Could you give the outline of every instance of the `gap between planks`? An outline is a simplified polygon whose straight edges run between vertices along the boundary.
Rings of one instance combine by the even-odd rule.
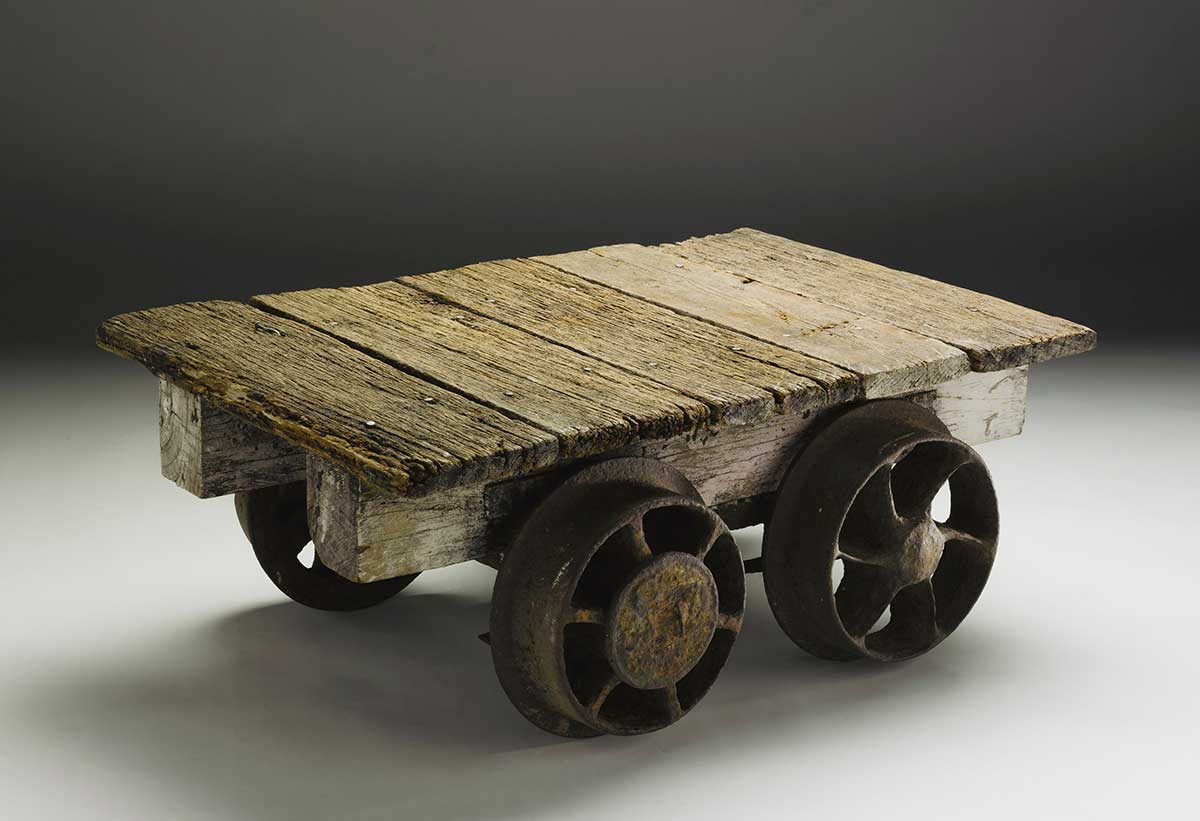
[[[532,258],[544,264],[695,319],[824,361],[858,375],[866,398],[886,396],[933,387],[970,371],[970,362],[963,351],[934,339],[727,271],[720,271],[663,249],[627,244]]]
[[[683,393],[460,307],[449,305],[401,281],[348,288],[315,290],[256,296],[252,301],[256,306],[307,325],[373,357],[522,422],[540,428],[558,438],[560,460],[606,452],[638,438],[665,438],[694,429],[710,421],[709,407]]]
[[[795,351],[784,350],[741,333],[706,323],[527,258],[473,264],[456,269],[403,278],[402,282],[440,300],[669,387],[705,402],[712,409],[715,423],[746,424],[762,421],[775,413],[795,413],[835,404],[862,396],[861,380],[849,371]]]

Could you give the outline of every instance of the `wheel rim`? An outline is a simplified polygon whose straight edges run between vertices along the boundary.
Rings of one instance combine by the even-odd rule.
[[[306,483],[302,481],[235,494],[235,506],[239,521],[261,567],[278,589],[298,603],[317,609],[335,611],[357,610],[375,605],[398,593],[416,578],[416,574],[367,583],[355,583],[343,578],[323,564],[314,552],[312,566],[303,565],[298,556],[312,540],[307,521]]]
[[[784,482],[764,540],[764,572],[768,598],[780,624],[799,646],[820,656],[839,659],[868,658],[891,661],[914,657],[934,648],[960,624],[980,596],[995,557],[998,534],[998,514],[993,485],[985,465],[975,450],[953,437],[933,413],[904,401],[882,401],[855,408],[831,424],[797,459]],[[944,522],[934,521],[930,505],[944,484],[950,489],[950,514]],[[835,564],[843,569],[840,582],[835,581]]]
[[[509,551],[497,577],[492,616],[492,648],[498,676],[511,701],[532,723],[560,735],[633,734],[654,731],[677,721],[700,701],[725,663],[741,625],[745,593],[740,553],[727,529],[680,474],[652,460],[617,459],[590,466],[563,483],[534,510]]]

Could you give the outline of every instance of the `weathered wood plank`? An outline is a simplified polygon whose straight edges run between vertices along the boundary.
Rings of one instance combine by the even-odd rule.
[[[660,246],[663,250],[918,333],[932,337],[966,351],[976,371],[1004,370],[1092,349],[1097,339],[1094,330],[997,298],[744,227],[727,234],[702,237]]]
[[[706,503],[715,506],[772,491],[777,487],[793,457],[804,445],[817,427],[824,412],[776,416],[755,425],[735,426],[699,431],[664,441],[634,443],[613,456],[636,456],[661,460],[679,469],[697,488]],[[513,514],[525,498],[549,491],[562,478],[555,470],[544,474],[490,485],[485,491],[489,516],[499,518]]]
[[[160,378],[159,402],[160,457],[163,476],[199,498],[208,498],[293,482],[305,478],[306,462],[304,451],[217,408],[209,400]]]
[[[1027,403],[1028,367],[1020,367],[1011,370],[968,374],[937,388],[931,408],[957,436],[971,445],[1019,435],[1023,428]]]
[[[463,485],[418,497],[393,497],[317,456],[308,457],[308,503],[310,528],[318,554],[325,565],[352,581],[367,582],[455,564],[488,553],[488,518],[481,484]]]
[[[230,302],[196,303],[124,315],[105,322],[97,332],[99,345],[140,361],[182,391],[166,396],[163,436],[164,472],[184,486],[207,495],[273,480],[270,449],[288,442],[293,478],[301,447],[392,496],[416,496],[450,487],[525,476],[584,455],[658,446],[698,433],[700,441],[727,425],[759,426],[779,415],[804,415],[851,400],[919,390],[963,370],[962,348],[976,371],[1006,370],[1090,347],[1096,335],[1086,328],[986,296],[746,229],[652,249],[620,245],[542,259],[484,263],[363,288],[261,297],[262,309]],[[962,410],[963,438],[992,438],[1020,430],[1025,374],[1002,380],[963,382],[956,396],[940,389],[941,411],[1009,403],[990,418]],[[240,455],[217,424],[238,424],[243,448],[263,450]]]
[[[660,248],[648,248],[638,245],[619,245],[533,258],[557,268],[673,310],[828,362],[860,375],[867,399],[931,387],[970,371],[970,361],[962,351],[938,341],[850,311],[704,265]]]
[[[464,486],[418,499],[391,498],[361,483],[314,479],[310,461],[310,487],[320,488],[310,500],[310,517],[322,515],[317,508],[341,512],[327,519],[340,523],[330,532],[328,544],[317,543],[322,560],[349,579],[369,581],[476,559],[503,549],[515,523],[513,514],[551,488],[562,477],[558,469],[523,478]],[[612,455],[637,455],[660,459],[680,469],[696,486],[707,504],[714,506],[754,499],[777,489],[792,459],[819,427],[824,410],[815,413],[773,416],[758,424],[699,430],[665,440],[636,442]],[[934,389],[908,397],[934,409],[956,436],[974,444],[1018,434],[1024,417],[1025,369],[985,374],[967,374]]]
[[[825,406],[862,394],[856,375],[824,362],[721,328],[715,327],[530,260],[505,260],[405,278],[403,282],[424,292],[675,389],[708,404],[714,420],[738,425],[762,420],[777,412],[792,413]]]
[[[405,495],[447,486],[527,473],[553,464],[558,454],[555,436],[405,373],[306,326],[239,303],[207,301],[120,315],[104,322],[96,332],[99,345],[139,361],[159,375],[259,427],[327,459],[393,493]]]
[[[557,435],[560,458],[571,458],[615,450],[637,437],[662,438],[688,431],[707,421],[708,409],[703,403],[666,386],[620,370],[598,360],[434,298],[402,283],[390,282],[360,287],[303,291],[254,297],[254,304],[317,328],[396,366]]]

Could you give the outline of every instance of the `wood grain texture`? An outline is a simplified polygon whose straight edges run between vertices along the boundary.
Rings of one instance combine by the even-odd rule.
[[[418,497],[392,497],[317,456],[308,458],[308,516],[315,549],[324,564],[351,581],[367,582],[455,564],[487,553],[489,520],[480,484],[463,485]]]
[[[951,429],[957,437],[971,445],[1019,435],[1023,428],[1027,403],[1028,367],[1018,367],[1011,370],[969,374],[939,387],[935,394],[931,408]]]
[[[402,496],[449,485],[516,475],[553,464],[558,455],[555,436],[405,373],[306,326],[236,302],[209,302],[179,305],[117,316],[100,325],[97,335],[100,346],[138,360],[160,376],[279,437],[323,457],[354,474]]]
[[[312,290],[254,297],[254,304],[315,327],[404,370],[468,396],[475,401],[554,434],[559,440],[559,458],[571,458],[614,450],[638,437],[659,439],[690,430],[708,421],[708,407],[676,390],[620,370],[598,360],[441,301],[399,282],[351,288]]]
[[[834,404],[862,394],[857,376],[843,369],[659,307],[531,260],[506,260],[405,278],[401,281],[428,294],[600,360],[612,366],[675,389],[708,405],[713,422],[744,424],[760,421],[776,413],[793,413]]]
[[[297,481],[305,477],[306,463],[304,451],[221,410],[202,397],[160,378],[159,402],[160,459],[163,476],[199,498],[209,498]]]
[[[531,476],[459,487],[416,499],[391,498],[367,486],[345,481],[326,481],[318,492],[329,499],[310,502],[310,518],[315,506],[342,513],[327,518],[343,523],[327,545],[317,545],[324,562],[355,581],[371,581],[475,559],[503,550],[522,509],[554,487],[571,468],[566,466]],[[757,424],[697,430],[665,440],[636,442],[615,453],[661,459],[685,474],[710,506],[733,504],[775,492],[792,460],[821,425],[824,415],[837,409],[773,417]],[[1018,434],[1024,417],[1025,369],[1003,372],[965,375],[929,391],[909,395],[909,399],[935,410],[955,435],[973,445]],[[310,461],[310,488],[314,480]]]
[[[707,236],[659,246],[664,251],[805,296],[945,342],[966,352],[975,371],[1004,370],[1090,350],[1096,343],[1095,332],[1083,326],[1000,299],[744,227],[726,234]]]
[[[618,245],[534,258],[551,266],[673,310],[834,364],[859,376],[867,399],[931,387],[970,371],[970,364],[964,352],[938,341],[859,314],[699,263],[659,248],[648,248],[638,245]]]
[[[726,426],[759,426],[778,416],[802,416],[857,399],[902,394],[953,381],[969,367],[981,372],[1005,371],[1092,347],[1096,336],[1087,328],[1010,303],[748,229],[651,248],[623,245],[539,258],[482,263],[371,286],[262,296],[254,306],[230,302],[192,303],[113,317],[97,330],[99,345],[141,362],[185,393],[167,398],[163,445],[165,473],[188,488],[209,495],[298,468],[296,448],[319,457],[391,497],[417,496],[451,487],[531,475],[561,462],[717,433]],[[1025,375],[998,382],[964,382],[946,412],[977,401],[1023,409]],[[966,439],[1021,427],[1006,409]],[[286,442],[292,462],[272,466],[269,450]]]

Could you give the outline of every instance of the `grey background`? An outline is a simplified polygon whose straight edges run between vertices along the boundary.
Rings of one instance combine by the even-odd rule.
[[[178,301],[375,280],[486,259],[625,241],[656,242],[749,225],[997,294],[1096,326],[1106,341],[1195,338],[1194,219],[1200,200],[1193,153],[1200,140],[1200,106],[1195,105],[1199,5],[1182,2],[713,2],[317,2],[86,2],[8,3],[0,21],[2,236],[4,348],[88,346],[95,323],[116,312]]]
[[[1200,575],[1192,510],[1200,480],[1200,374],[1195,313],[1197,3],[1171,2],[460,3],[454,2],[44,2],[0,9],[0,288],[0,564],[0,794],[7,819],[112,819],[688,818],[1171,818],[1193,803],[1200,664],[1187,642]],[[155,378],[91,346],[94,324],[112,313],[169,302],[373,280],[485,259],[623,241],[658,242],[747,224],[1008,297],[1097,327],[1099,351],[1033,368],[1026,433],[981,448],[997,483],[1003,519],[1000,552],[985,595],[952,639],[911,665],[829,664],[801,654],[775,625],[757,576],[748,580],[747,622],[727,668],[703,703],[680,724],[643,738],[567,742],[530,727],[505,700],[478,634],[486,628],[493,573],[473,563],[425,574],[393,601],[359,614],[315,613],[286,601],[261,573],[239,531],[229,498],[198,501],[159,477]],[[759,552],[760,530],[737,534],[746,557]]]

